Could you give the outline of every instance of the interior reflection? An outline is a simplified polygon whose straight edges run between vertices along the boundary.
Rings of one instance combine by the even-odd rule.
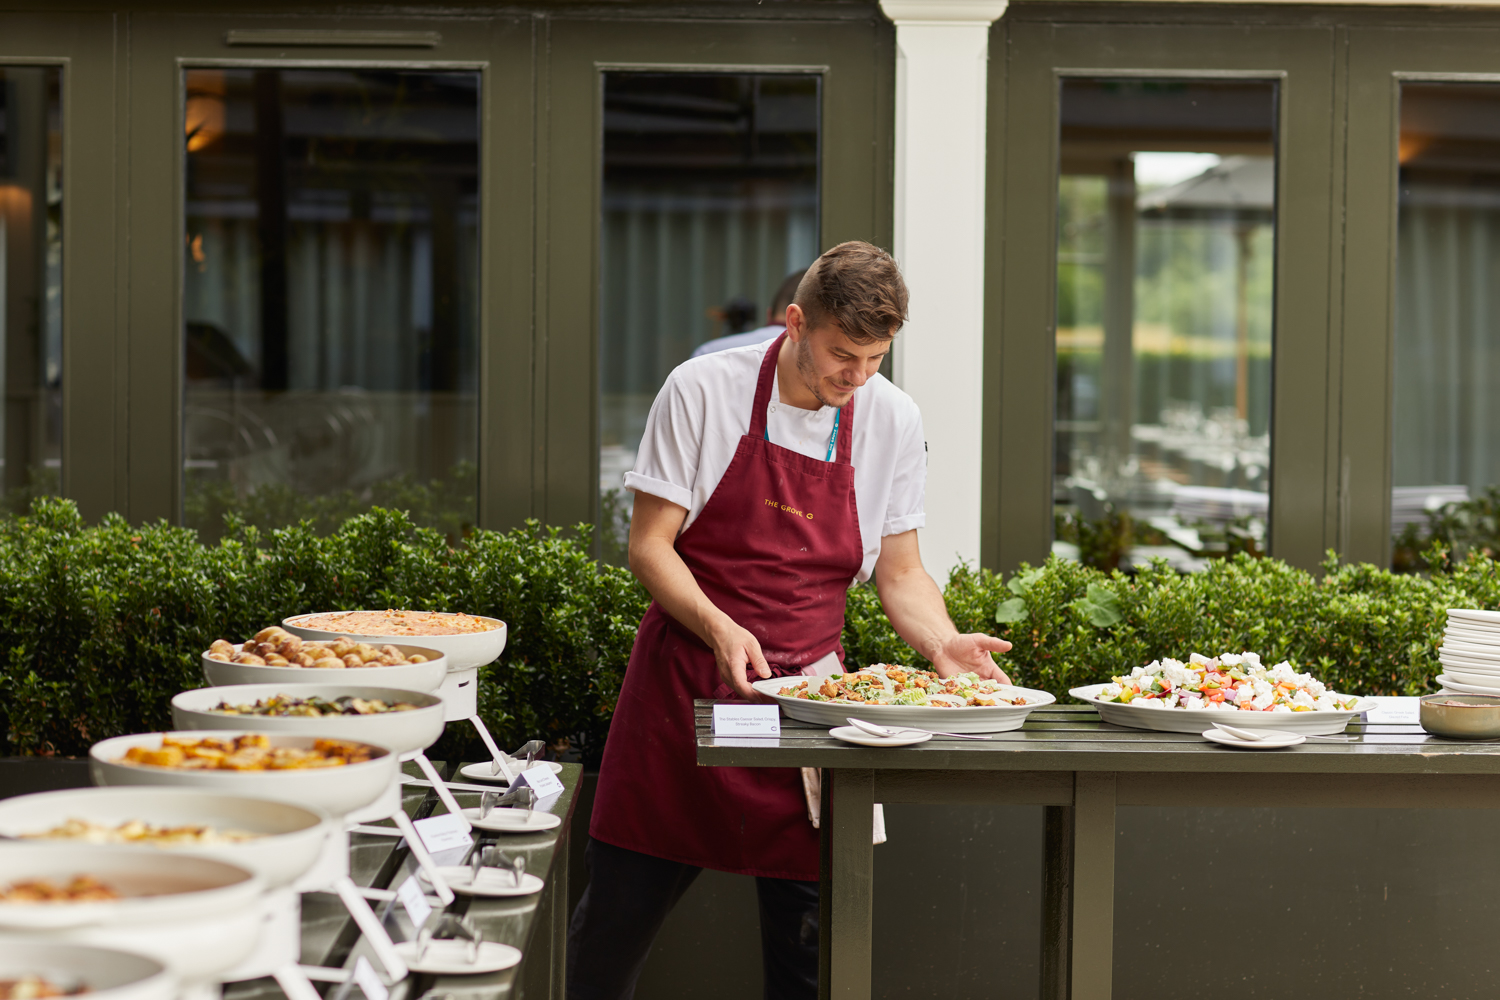
[[[477,443],[478,240],[478,73],[334,69],[194,69],[185,74],[186,219],[184,265],[184,519],[190,525],[215,535],[230,511],[254,523],[285,524],[307,516],[326,528],[373,503],[406,507],[418,521],[458,534],[474,522]]]

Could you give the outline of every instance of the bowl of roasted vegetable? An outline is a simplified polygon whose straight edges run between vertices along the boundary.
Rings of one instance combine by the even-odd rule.
[[[268,733],[294,733],[375,742],[403,755],[425,749],[440,738],[444,729],[443,699],[434,694],[346,683],[290,686],[270,684],[204,688],[181,692],[172,698],[174,724],[183,729],[241,729],[251,726]]]
[[[450,662],[440,650],[419,644],[373,643],[345,635],[326,640],[306,640],[274,625],[237,644],[219,638],[202,655],[203,672],[210,685],[219,686],[266,683],[295,684],[358,683],[413,691],[434,692],[442,685]]]

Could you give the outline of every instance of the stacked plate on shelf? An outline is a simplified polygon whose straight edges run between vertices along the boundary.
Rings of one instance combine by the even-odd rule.
[[[1449,609],[1443,644],[1438,655],[1444,671],[1437,679],[1445,691],[1455,693],[1500,695],[1500,612],[1468,609]]]

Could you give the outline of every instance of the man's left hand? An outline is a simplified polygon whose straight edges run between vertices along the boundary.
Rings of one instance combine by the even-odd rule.
[[[1008,685],[1013,682],[996,664],[990,654],[1007,652],[1012,648],[1009,642],[983,633],[955,634],[944,642],[932,658],[933,668],[940,676],[946,677],[966,672],[972,672],[983,678],[997,680]]]

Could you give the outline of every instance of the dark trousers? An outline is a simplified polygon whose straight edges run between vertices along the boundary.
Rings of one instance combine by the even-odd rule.
[[[571,919],[567,948],[567,1000],[630,1000],[652,945],[666,917],[703,869],[612,846],[590,838],[585,849],[590,881]],[[819,883],[757,877],[765,1000],[815,1000],[818,986]]]

